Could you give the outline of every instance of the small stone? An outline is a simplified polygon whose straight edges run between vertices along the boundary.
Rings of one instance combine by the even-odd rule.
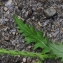
[[[28,46],[28,49],[31,49],[32,47],[33,46]]]
[[[62,31],[63,33],[63,29],[62,27]]]
[[[7,14],[10,14],[9,10],[8,9]]]
[[[35,20],[35,16],[34,16],[30,19]]]
[[[1,30],[3,26],[1,25],[3,24],[0,24],[0,28]]]
[[[21,3],[19,6],[18,4],[18,9],[21,10],[22,10],[23,6]]]
[[[5,25],[4,31],[6,31],[10,29],[10,27],[6,26]]]
[[[26,10],[24,17],[25,16],[26,19],[30,17],[32,15],[33,11],[30,7],[27,12]]]
[[[17,32],[12,32],[13,35],[17,34],[15,33]]]
[[[40,7],[39,8],[38,6],[37,11],[39,14],[42,10],[42,8]]]
[[[33,12],[33,10],[31,9],[29,9],[28,14],[28,16],[31,16]]]
[[[59,0],[60,3],[63,3],[63,0]]]
[[[9,39],[9,37],[5,36],[4,37],[4,38],[7,42]]]
[[[54,16],[56,14],[56,10],[52,7],[48,8],[45,10],[44,11],[45,16],[48,18]]]
[[[6,7],[4,7],[4,11],[7,11],[9,9]]]
[[[0,6],[3,5],[3,4],[0,0]]]
[[[1,39],[0,41],[1,43]]]
[[[33,60],[32,63],[39,63],[35,60]]]
[[[5,5],[6,6],[8,6],[12,4],[12,0],[8,0]]]
[[[52,34],[48,34],[48,35],[51,39],[52,35]]]
[[[39,26],[43,26],[42,25],[39,21],[38,24]]]
[[[17,2],[15,0],[14,4],[17,5]]]
[[[27,63],[31,63],[31,58],[29,56],[27,59]]]
[[[27,62],[27,63],[31,63],[28,59]]]
[[[21,19],[20,15],[19,17],[18,15],[18,19]]]
[[[23,62],[26,62],[26,58],[23,58]]]

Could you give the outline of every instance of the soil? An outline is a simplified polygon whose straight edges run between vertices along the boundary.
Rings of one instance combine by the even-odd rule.
[[[54,40],[57,44],[60,40],[60,42],[63,42],[63,1],[61,0],[0,0],[0,47],[4,48],[5,50],[6,48],[12,50],[17,50],[24,51],[22,50],[30,51],[34,51],[33,48],[33,44],[31,44],[27,45],[24,40],[24,37],[19,33],[17,27],[16,29],[16,25],[13,18],[13,15],[16,14],[20,17],[22,18],[25,23],[29,23],[30,26],[34,26],[37,30],[40,30],[44,32],[44,36],[46,36],[46,35],[50,37],[50,40]],[[37,58],[25,57],[21,57],[23,56],[19,57],[18,56],[14,57],[9,55],[3,54],[5,55],[0,55],[0,63],[33,63],[37,61]],[[47,18],[48,17],[44,14],[44,10],[48,8],[50,8],[50,7],[55,9],[56,10],[56,14],[54,16]],[[42,63],[63,63],[58,60],[53,60],[55,59],[51,60],[48,59]],[[39,51],[38,49],[37,51]]]

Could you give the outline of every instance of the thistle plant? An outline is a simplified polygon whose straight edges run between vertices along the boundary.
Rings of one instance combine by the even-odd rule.
[[[34,45],[34,50],[38,49],[36,48],[40,48],[43,50],[39,53],[33,52],[22,51],[10,50],[0,48],[0,54],[8,54],[12,56],[16,56],[21,55],[19,56],[33,57],[38,57],[39,59],[38,63],[41,63],[43,59],[44,60],[48,58],[50,59],[55,58],[53,59],[61,58],[61,61],[63,61],[63,46],[61,42],[57,44],[53,43],[55,42],[53,41],[50,42],[48,39],[48,37],[43,37],[43,32],[39,30],[37,32],[34,27],[29,26],[29,24],[24,24],[22,19],[19,19],[17,15],[14,15],[14,20],[17,25],[17,29],[18,28],[20,33],[22,33],[22,36],[25,36],[24,41],[27,43],[25,44],[30,44],[32,42],[36,43]]]

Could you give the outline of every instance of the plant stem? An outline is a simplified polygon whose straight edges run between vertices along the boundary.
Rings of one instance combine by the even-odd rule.
[[[43,60],[43,59],[48,57],[48,55],[46,54],[42,55],[44,54],[39,53],[29,52],[25,51],[21,51],[11,50],[0,48],[0,54],[8,54],[12,56],[21,56],[34,57],[38,57]]]

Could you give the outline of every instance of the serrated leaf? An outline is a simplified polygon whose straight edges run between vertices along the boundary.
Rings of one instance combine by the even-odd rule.
[[[50,48],[45,48],[42,50],[42,54],[46,54],[46,53],[50,52]]]
[[[32,42],[36,42],[37,41],[28,37],[24,37],[26,38],[23,40],[27,41],[26,44],[28,44]]]
[[[41,48],[43,47],[41,43],[40,44],[39,42],[34,45],[34,50],[38,48],[38,47]],[[39,45],[40,45],[40,46],[39,47]]]
[[[40,53],[46,55],[44,57],[40,56],[43,59],[43,58],[61,58],[61,60],[63,61],[63,46],[62,43],[55,44],[54,41],[51,41],[51,42],[48,40],[48,37],[45,38],[43,37],[43,32],[40,31],[36,31],[34,27],[29,26],[28,24],[24,24],[23,21],[21,19],[18,19],[18,17],[16,15],[14,15],[14,18],[16,23],[18,25],[18,28],[24,37],[25,36],[25,40],[27,44],[31,43],[31,42],[35,42],[34,49],[40,48],[39,47],[42,48],[42,53]],[[48,53],[48,52],[50,52]],[[52,43],[51,42],[52,42]],[[50,53],[50,54],[49,54]]]
[[[29,26],[28,24],[24,24],[22,20],[20,19],[18,19],[17,15],[14,15],[14,19],[16,23],[18,26],[18,27],[22,34],[22,35],[26,37],[25,39],[26,43],[28,43],[35,42],[35,46],[34,49],[38,49],[36,48],[41,47],[43,49],[49,47],[47,46],[48,42],[43,36],[43,32],[39,31],[36,31],[34,27]],[[21,30],[22,30],[23,31],[21,31]]]
[[[49,46],[51,50],[51,51],[55,56],[56,54],[56,58],[61,58],[62,62],[63,60],[63,44],[61,43],[56,44],[53,42],[54,43],[50,43]]]

